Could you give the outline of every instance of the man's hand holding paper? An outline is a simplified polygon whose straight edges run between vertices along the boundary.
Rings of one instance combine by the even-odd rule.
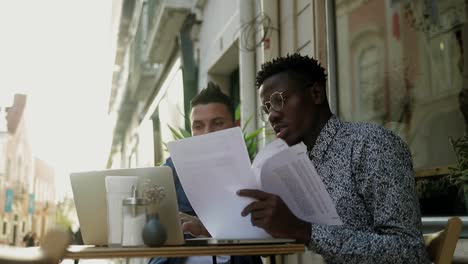
[[[295,216],[281,198],[277,195],[257,190],[248,189],[238,190],[238,195],[255,199],[257,200],[251,203],[242,211],[241,215],[245,217],[250,214],[250,218],[253,225],[262,228],[271,235],[276,238],[292,238],[299,242],[307,243],[310,239],[311,230],[308,222],[302,220]]]
[[[179,217],[181,225],[182,230],[184,233],[188,233],[195,237],[211,237],[211,235],[206,229],[198,217],[179,212]]]

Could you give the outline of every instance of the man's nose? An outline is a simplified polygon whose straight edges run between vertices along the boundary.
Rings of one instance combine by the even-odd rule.
[[[214,126],[209,125],[205,127],[205,134],[212,133],[210,132],[215,132],[215,130]]]

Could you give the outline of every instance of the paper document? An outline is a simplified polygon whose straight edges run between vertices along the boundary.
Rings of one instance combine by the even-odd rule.
[[[228,129],[200,136],[196,136],[169,143],[168,147],[174,164],[185,192],[194,210],[207,229],[214,238],[231,239],[271,238],[263,229],[252,226],[250,217],[241,217],[241,211],[253,200],[236,195],[236,191],[244,188],[259,189],[259,186],[251,169],[249,157],[243,137],[240,129]]]
[[[275,140],[269,144],[264,147],[261,151],[257,153],[253,162],[252,163],[252,167],[253,171],[256,176],[258,183],[259,186],[261,186],[260,179],[261,171],[262,167],[267,160],[275,155],[280,152],[289,148],[289,146],[282,140]]]
[[[237,196],[236,191],[240,189],[258,189],[279,195],[296,216],[306,221],[319,224],[336,225],[342,224],[331,199],[313,165],[308,158],[305,145],[301,144],[290,147],[279,138],[266,146],[259,152],[251,165],[241,129],[238,127],[175,141],[168,144],[169,151],[183,187],[192,206],[198,216],[212,236],[219,239],[257,239],[272,237],[262,229],[252,226],[250,217],[242,217],[240,213],[253,199]]]
[[[261,185],[260,189],[266,192],[273,193],[281,197],[288,207],[298,218],[312,223],[328,225],[341,225],[342,223],[336,211],[334,204],[314,166],[308,156],[306,146],[302,143],[288,148],[274,155],[263,163],[261,174],[259,175]],[[281,139],[277,139],[271,143],[277,141],[282,141]]]

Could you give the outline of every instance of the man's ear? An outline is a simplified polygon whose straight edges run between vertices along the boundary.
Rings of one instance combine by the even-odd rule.
[[[326,99],[325,89],[324,88],[321,84],[317,83],[316,83],[308,89],[311,89],[309,90],[311,97],[313,103],[317,105],[323,104]]]

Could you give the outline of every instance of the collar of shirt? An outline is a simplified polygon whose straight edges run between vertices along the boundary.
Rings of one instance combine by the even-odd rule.
[[[339,118],[334,115],[333,114],[322,129],[319,135],[313,148],[309,153],[309,158],[315,163],[320,163],[329,146],[336,134],[342,126],[343,122]]]

